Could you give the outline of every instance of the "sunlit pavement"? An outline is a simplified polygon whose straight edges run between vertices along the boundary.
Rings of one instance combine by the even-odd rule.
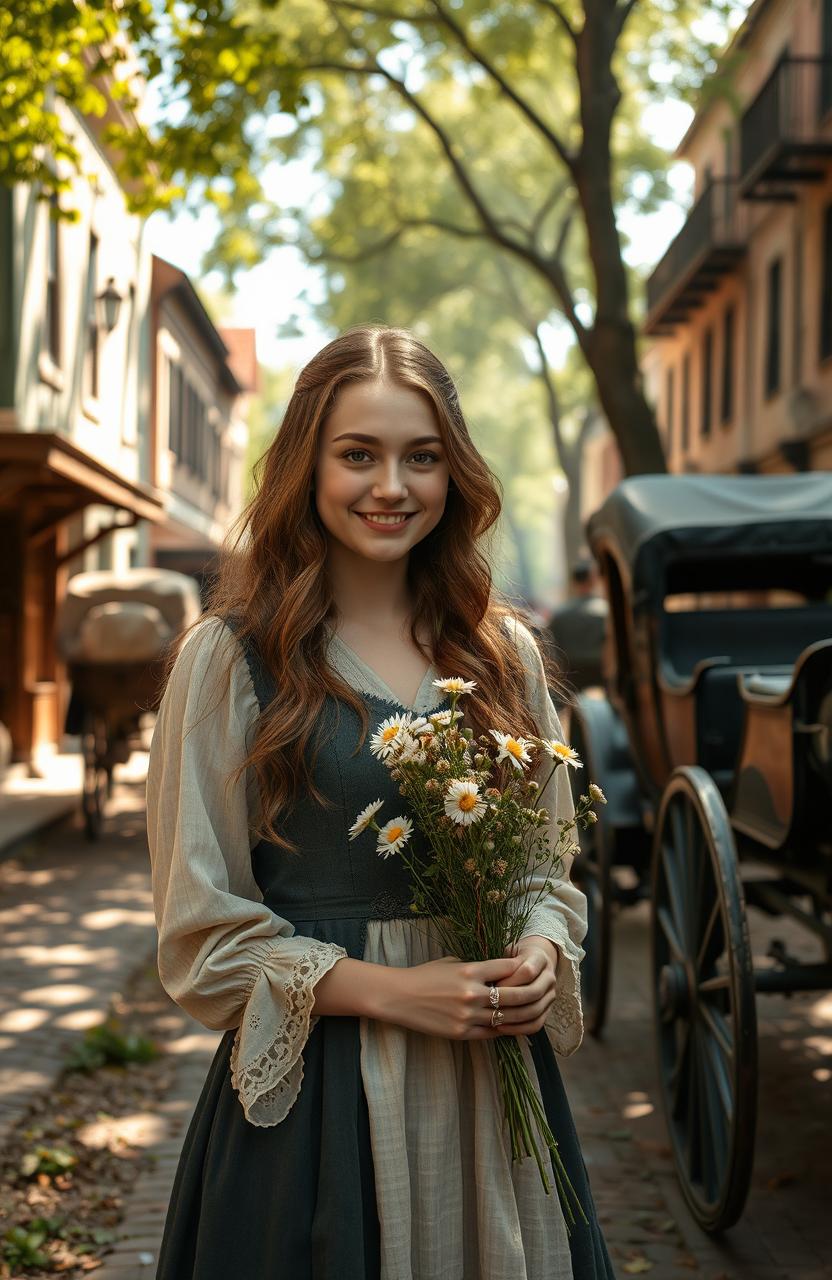
[[[611,1013],[602,1044],[588,1036],[576,1054],[560,1060],[604,1228],[619,1276],[643,1273],[660,1280],[697,1274],[714,1280],[831,1280],[829,1196],[832,1172],[832,996],[759,997],[761,1083],[757,1149],[751,1194],[743,1219],[719,1242],[694,1226],[676,1182],[656,1092],[652,1023],[647,1002],[649,979],[646,907],[624,913],[616,922]],[[0,865],[0,963],[4,975],[0,1003],[0,1132],[24,1110],[33,1090],[49,1088],[60,1067],[63,1049],[86,1027],[100,1020],[110,999],[132,972],[154,958],[156,941],[144,827],[142,757],[137,754],[121,775],[101,840],[89,845],[78,821],[20,847]],[[184,1132],[219,1038],[171,1005],[172,1051],[178,1063],[174,1087],[155,1120],[133,1140],[156,1155],[155,1168],[136,1182],[115,1250],[96,1273],[100,1280],[128,1280],[153,1276],[165,1211]],[[792,951],[811,959],[813,944],[784,922],[751,917],[755,950],[762,956],[770,936],[783,937]]]

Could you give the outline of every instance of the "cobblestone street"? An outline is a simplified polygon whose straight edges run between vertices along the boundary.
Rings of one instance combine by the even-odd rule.
[[[641,907],[618,920],[615,931],[614,984],[608,1030],[603,1044],[588,1037],[577,1054],[561,1062],[603,1223],[619,1275],[646,1274],[661,1280],[698,1274],[706,1280],[830,1280],[828,1195],[832,1174],[832,996],[767,997],[759,999],[761,1082],[757,1149],[751,1196],[741,1223],[719,1242],[694,1227],[676,1181],[656,1094],[651,1023],[647,1002],[648,977],[646,911]],[[4,990],[0,1026],[0,1125],[4,1128],[22,1113],[32,1091],[47,1090],[61,1065],[63,1047],[103,1016],[112,994],[156,952],[140,782],[136,776],[118,785],[103,839],[90,846],[74,823],[32,840],[0,864],[0,920]],[[218,1039],[171,1005],[169,1049],[176,1062],[175,1084],[159,1115],[144,1117],[131,1132],[131,1140],[156,1156],[154,1168],[136,1181],[115,1249],[95,1274],[105,1280],[152,1278],[164,1214],[183,1134]],[[800,947],[783,925],[753,921],[755,948],[762,954],[768,935],[785,936],[793,950]]]

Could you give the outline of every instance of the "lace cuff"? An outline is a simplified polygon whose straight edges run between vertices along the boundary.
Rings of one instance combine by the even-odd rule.
[[[570,1056],[580,1047],[584,1034],[580,979],[580,964],[586,952],[569,937],[565,922],[552,912],[537,912],[533,911],[524,931],[524,936],[536,935],[548,938],[558,949],[558,961],[556,970],[557,992],[544,1024],[554,1051],[564,1056]]]
[[[285,1118],[298,1095],[303,1077],[302,1050],[320,1015],[312,1015],[314,985],[348,952],[338,944],[295,937],[282,939],[256,976],[249,992],[233,1042],[230,1061],[232,1087],[237,1092],[247,1120],[257,1127],[273,1127]]]

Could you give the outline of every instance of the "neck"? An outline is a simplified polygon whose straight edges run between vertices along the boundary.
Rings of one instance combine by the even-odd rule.
[[[340,619],[366,621],[372,617],[377,628],[400,627],[411,617],[412,603],[407,577],[408,556],[389,562],[370,561],[366,557],[358,556],[340,544],[330,544],[326,563],[335,609]]]

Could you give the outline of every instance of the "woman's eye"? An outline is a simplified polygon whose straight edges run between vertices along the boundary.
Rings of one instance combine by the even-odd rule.
[[[433,462],[438,461],[438,455],[428,451],[421,451],[410,456],[414,458],[425,458]],[[352,460],[355,454],[369,456],[367,450],[357,448],[346,451],[343,456],[346,459]]]

